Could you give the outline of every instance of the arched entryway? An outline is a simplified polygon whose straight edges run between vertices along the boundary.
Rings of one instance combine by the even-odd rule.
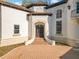
[[[44,38],[44,23],[40,22],[39,22],[35,24],[36,26],[36,37]]]

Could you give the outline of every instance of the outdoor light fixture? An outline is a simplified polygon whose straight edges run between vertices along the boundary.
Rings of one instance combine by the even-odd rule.
[[[69,5],[67,6],[70,11],[71,7],[71,6]]]

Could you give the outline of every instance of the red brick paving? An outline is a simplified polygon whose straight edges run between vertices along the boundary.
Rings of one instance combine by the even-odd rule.
[[[33,44],[34,45],[48,45],[48,44],[45,40],[44,38],[36,38]]]
[[[48,43],[45,42],[43,43],[43,41],[40,42],[41,44],[39,44],[37,42],[39,42],[39,40],[35,41],[35,43],[33,43],[32,45],[28,45],[28,46],[21,46],[14,49],[7,54],[3,56],[1,59],[68,59],[68,58],[71,59],[71,57],[73,57],[74,55],[71,56],[71,55],[70,56],[68,55],[68,56],[65,56],[66,54],[69,53],[70,50],[73,48],[67,46],[57,46],[57,45],[55,46],[48,45]],[[64,58],[64,56],[66,57]],[[41,42],[42,42],[42,43]],[[62,57],[61,56],[62,56]],[[69,57],[68,57],[69,56]],[[60,57],[61,57],[61,58]],[[72,59],[73,59],[73,58]],[[79,59],[79,58],[78,59]]]

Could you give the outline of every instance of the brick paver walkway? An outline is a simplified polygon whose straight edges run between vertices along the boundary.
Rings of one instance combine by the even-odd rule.
[[[78,56],[77,58],[75,54],[72,54],[74,53],[70,50],[73,48],[66,46],[56,46],[58,45],[54,46],[48,45],[48,44],[44,42],[45,43],[40,44],[36,43],[40,40],[36,40],[38,41],[34,41],[36,42],[31,45],[25,46],[21,46],[14,49],[7,54],[2,57],[1,59],[77,59],[78,58],[79,59]],[[40,43],[43,42],[42,40]],[[45,44],[46,44],[46,45],[45,46]]]
[[[45,40],[44,38],[36,38],[34,42],[33,41],[33,45],[48,45],[48,44]]]

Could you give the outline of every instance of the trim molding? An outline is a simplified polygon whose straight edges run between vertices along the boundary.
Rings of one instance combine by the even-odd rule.
[[[26,16],[37,15],[47,15],[52,16],[52,13],[42,12],[33,12],[35,13],[31,13]]]

